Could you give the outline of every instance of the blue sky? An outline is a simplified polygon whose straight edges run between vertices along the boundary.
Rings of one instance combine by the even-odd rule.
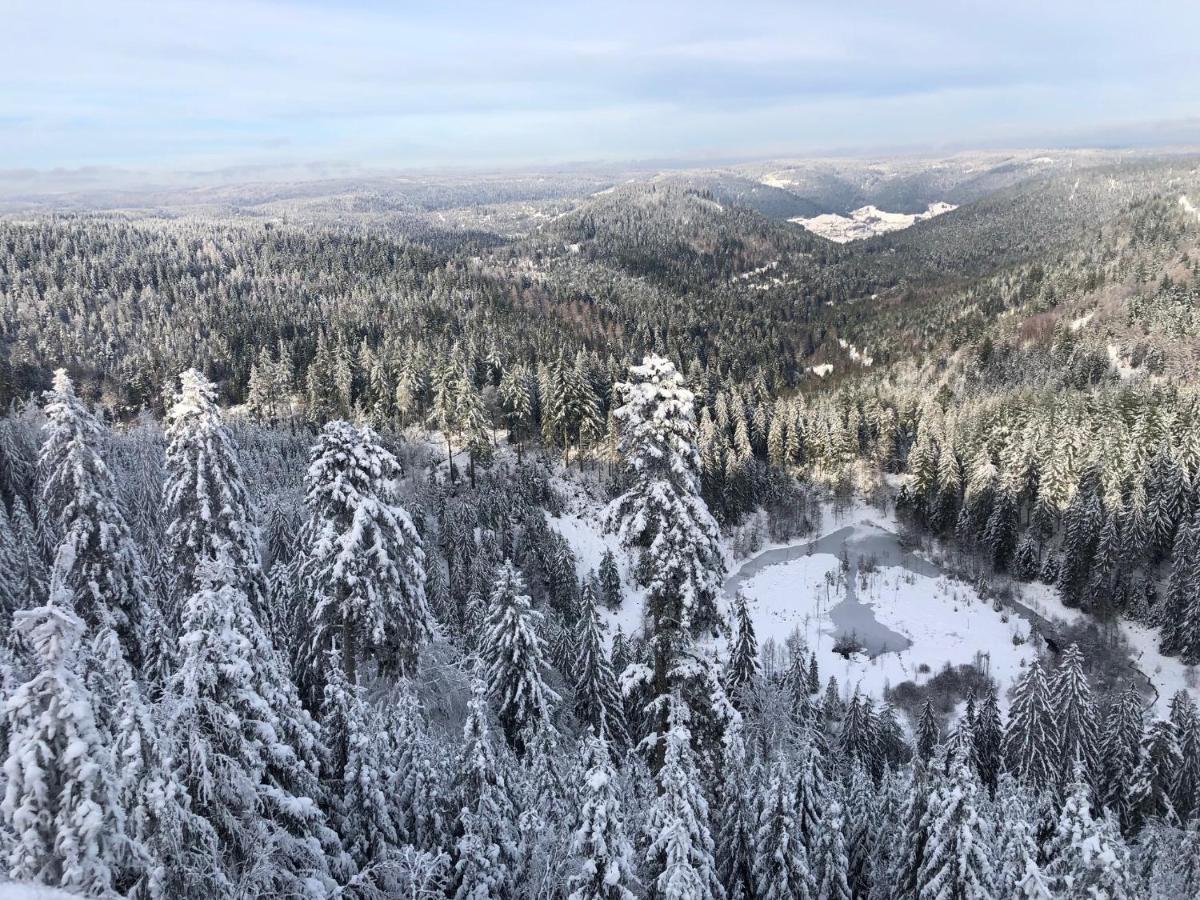
[[[1099,140],[1115,126],[1198,118],[1200,111],[1200,2],[924,2],[677,2],[402,2],[263,0],[6,0],[0,7],[0,169],[106,166],[201,169],[233,165],[329,161],[396,166],[519,164],[564,161],[778,155],[847,150],[1063,142],[1083,133]]]

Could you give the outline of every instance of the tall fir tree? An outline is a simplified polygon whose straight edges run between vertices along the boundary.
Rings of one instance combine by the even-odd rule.
[[[6,748],[4,794],[0,804],[0,818],[12,840],[7,848],[6,875],[15,880],[33,882],[88,896],[113,896],[125,868],[133,863],[125,828],[125,812],[119,801],[117,777],[110,747],[95,722],[95,699],[79,677],[80,641],[85,629],[83,621],[68,609],[54,604],[16,613],[16,626],[31,644],[37,659],[34,677],[16,689],[4,702]]]
[[[414,672],[420,650],[432,635],[432,619],[425,595],[425,555],[421,539],[407,511],[399,505],[395,484],[400,474],[399,463],[370,428],[357,428],[341,420],[326,425],[312,450],[306,480],[306,503],[310,515],[303,532],[304,556],[300,572],[303,586],[311,598],[305,653],[301,670],[311,691],[321,686],[320,669],[333,645],[339,647],[344,674],[351,684],[357,683],[359,662],[369,660],[384,670],[407,676]]]
[[[987,801],[962,743],[956,740],[945,745],[944,756],[935,766],[937,783],[930,796],[926,815],[928,822],[928,838],[918,877],[918,897],[933,900],[990,900],[995,897],[992,852],[993,835],[984,810]]]
[[[591,728],[594,734],[619,747],[629,746],[629,739],[624,720],[623,704],[612,667],[604,651],[604,626],[600,619],[596,604],[596,588],[593,579],[587,579],[581,593],[580,615],[575,632],[577,654],[574,660],[575,686],[575,713],[581,724]]]
[[[793,790],[790,783],[791,779],[786,762],[781,757],[773,764],[765,790],[755,841],[755,858],[753,878],[758,888],[757,896],[763,900],[814,900],[818,896],[814,871],[796,826]]]
[[[646,606],[648,636],[653,655],[653,695],[660,699],[656,730],[662,735],[667,729],[665,698],[681,686],[677,662],[688,654],[694,632],[716,623],[716,600],[723,568],[717,525],[700,495],[699,460],[696,447],[693,396],[671,362],[658,356],[647,356],[641,365],[630,368],[632,381],[615,387],[623,402],[615,413],[621,429],[620,450],[630,476],[629,488],[610,506],[609,521],[626,544],[639,550],[638,574],[647,589]],[[656,766],[662,763],[666,743],[657,741]]]
[[[484,624],[481,654],[486,667],[486,680],[488,692],[509,745],[520,753],[525,750],[525,730],[549,727],[550,705],[560,698],[546,682],[547,663],[543,641],[535,628],[542,615],[532,608],[523,577],[510,560],[505,562],[498,572]]]
[[[732,700],[744,713],[759,674],[758,644],[745,595],[738,591],[733,600],[731,630],[733,637],[729,653],[726,680],[726,690]]]
[[[100,424],[79,399],[64,369],[55,373],[53,390],[46,394],[45,438],[39,459],[44,512],[58,539],[50,574],[50,600],[60,608],[74,611],[92,634],[106,627],[113,627],[135,672],[160,653],[163,636],[156,605],[149,596],[139,553],[119,502],[113,477],[100,452],[104,436]]]
[[[1049,688],[1040,662],[1035,659],[1015,686],[1003,746],[1008,769],[1024,782],[1040,790],[1049,789],[1057,783],[1060,769],[1058,724],[1055,719]]]
[[[591,737],[583,742],[581,801],[571,847],[577,867],[568,881],[569,900],[634,900],[633,888],[637,886],[633,869],[632,848],[626,835],[617,783],[617,774],[612,763],[607,742],[601,737]]]
[[[1049,685],[1050,699],[1058,734],[1057,750],[1060,763],[1060,783],[1067,784],[1073,774],[1074,761],[1081,758],[1089,784],[1094,788],[1099,782],[1100,765],[1099,750],[1100,737],[1098,716],[1083,669],[1083,656],[1077,644],[1072,644],[1065,653]]]
[[[663,762],[657,774],[658,793],[647,819],[646,886],[648,900],[698,900],[723,896],[715,868],[714,843],[710,830],[708,804],[701,788],[687,724],[688,716],[686,705],[676,697],[669,697],[668,729],[663,738],[666,744]]]
[[[231,561],[238,587],[247,594],[260,624],[270,627],[267,583],[262,570],[260,538],[249,493],[243,481],[236,445],[216,403],[216,387],[195,369],[188,369],[179,376],[179,389],[166,416],[167,441],[163,493],[163,514],[166,525],[165,544],[173,580],[167,619],[175,632],[180,626],[183,605],[199,586],[200,568],[204,562],[223,555]]]

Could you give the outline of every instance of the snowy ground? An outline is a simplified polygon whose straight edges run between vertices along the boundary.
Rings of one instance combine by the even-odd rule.
[[[1129,646],[1133,664],[1144,673],[1153,685],[1156,693],[1155,704],[1157,714],[1164,716],[1168,713],[1170,698],[1180,690],[1189,690],[1195,700],[1200,703],[1200,674],[1195,667],[1185,666],[1178,658],[1165,656],[1159,650],[1159,635],[1156,629],[1122,619],[1117,626]],[[1014,585],[1020,601],[1037,613],[1049,619],[1071,623],[1087,619],[1088,615],[1082,611],[1064,606],[1056,588],[1039,583]]]
[[[822,676],[835,675],[843,689],[881,696],[885,688],[907,681],[924,683],[946,665],[975,664],[1000,683],[1002,704],[1006,688],[1036,655],[1028,639],[1030,623],[1006,610],[997,611],[968,585],[942,574],[933,564],[901,549],[895,541],[896,524],[871,507],[856,506],[839,519],[826,512],[824,534],[817,541],[800,541],[792,558],[759,568],[760,560],[779,556],[778,549],[765,550],[746,562],[730,578],[726,588],[739,589],[747,596],[758,639],[783,641],[795,628],[817,656]],[[846,658],[833,650],[836,644],[862,626],[861,619],[845,619],[837,614],[847,603],[847,578],[853,579],[854,603],[868,606],[879,631],[901,636],[874,646],[875,653],[861,652]],[[852,565],[845,575],[839,557],[844,550]],[[872,644],[869,632],[854,634],[860,644]]]
[[[831,213],[809,218],[795,218],[788,220],[830,240],[841,243],[868,238],[877,235],[907,228],[915,223],[955,209],[954,205],[942,202],[930,204],[925,212],[913,214],[887,212],[870,205],[854,210],[847,216]]]
[[[975,664],[998,683],[1001,705],[1007,708],[1009,687],[1036,656],[1029,622],[1011,608],[996,609],[967,583],[947,575],[933,561],[902,548],[896,540],[898,525],[894,519],[865,504],[855,504],[839,516],[826,507],[821,534],[786,544],[769,544],[749,559],[735,560],[727,550],[726,600],[739,588],[747,597],[758,640],[782,643],[796,630],[816,654],[823,679],[834,674],[845,692],[856,689],[874,696],[907,680],[923,684],[947,665]],[[612,549],[622,567],[627,597],[621,611],[605,614],[611,631],[619,625],[627,635],[641,629],[644,594],[629,576],[629,557],[614,536],[603,529],[603,504],[571,479],[556,479],[556,486],[568,496],[567,513],[549,519],[551,526],[566,538],[577,557],[580,575],[598,567],[605,549]],[[1134,661],[1156,687],[1160,715],[1175,692],[1186,687],[1200,700],[1195,671],[1158,652],[1155,630],[1124,621],[1120,626],[1133,651]],[[1014,585],[1020,603],[1049,620],[1074,621],[1085,614],[1064,607],[1054,589],[1040,584]],[[833,648],[851,634],[871,651],[855,653],[846,659]],[[842,554],[850,559],[850,572],[843,572]]]
[[[976,663],[1006,688],[1035,653],[1028,643],[1013,643],[1013,635],[1028,636],[1029,624],[1018,617],[996,611],[965,584],[934,572],[932,564],[910,558],[855,576],[856,600],[868,607],[882,631],[900,635],[883,652],[854,654],[847,660],[833,650],[839,634],[839,605],[843,608],[847,588],[838,554],[840,543],[894,535],[895,524],[870,507],[856,506],[839,519],[826,512],[823,539],[832,536],[837,543],[819,539],[814,543],[819,552],[807,553],[811,538],[788,545],[772,545],[732,568],[726,591],[740,589],[747,595],[758,640],[782,643],[796,629],[817,654],[822,676],[835,675],[843,688],[880,696],[885,687],[911,680],[922,684],[947,664]],[[550,518],[550,525],[566,538],[576,555],[581,574],[597,567],[605,549],[611,547],[625,570],[627,598],[620,612],[606,614],[610,630],[619,625],[629,634],[641,628],[643,595],[628,576],[628,558],[613,535],[603,532],[601,508],[577,493],[569,501],[567,514]],[[791,547],[793,552],[788,560],[766,565],[762,561]],[[852,629],[860,639],[868,636],[861,621]],[[880,549],[868,541],[867,552]],[[898,649],[906,639],[911,646]]]

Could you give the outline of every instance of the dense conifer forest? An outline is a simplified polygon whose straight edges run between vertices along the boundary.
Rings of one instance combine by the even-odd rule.
[[[791,169],[790,190],[764,181],[756,165],[723,170],[252,187],[20,209],[0,220],[0,874],[93,898],[560,898],[564,900],[1044,900],[1200,898],[1200,323],[1200,176],[1195,156],[1066,153],[919,165],[888,181],[866,181],[856,169]],[[859,634],[768,614],[741,574],[763,553],[809,556],[867,517],[956,599],[940,623],[978,642],[973,662],[911,658],[902,681],[865,675],[899,652]],[[837,244],[791,220],[883,202],[908,211],[945,199],[957,208],[870,239]],[[821,589],[877,597],[888,559],[852,557],[844,544]],[[981,613],[1011,625],[1015,672],[978,631]],[[889,584],[915,608],[935,586],[910,573]],[[786,606],[804,607],[819,588],[785,580]]]

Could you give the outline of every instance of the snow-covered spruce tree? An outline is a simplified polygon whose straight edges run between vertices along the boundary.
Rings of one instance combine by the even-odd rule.
[[[583,742],[582,759],[583,783],[579,789],[581,801],[571,847],[577,865],[568,884],[570,900],[633,900],[636,883],[633,869],[632,850],[625,831],[617,783],[617,775],[611,760],[607,742],[601,737],[592,736]]]
[[[931,822],[929,815],[930,795],[934,787],[929,764],[918,755],[913,758],[912,775],[906,800],[900,814],[899,823],[903,833],[899,838],[901,845],[893,872],[897,895],[905,900],[922,900],[917,892],[928,848]]]
[[[53,389],[45,394],[45,437],[39,460],[43,510],[59,539],[50,575],[50,600],[63,609],[74,610],[91,633],[112,626],[135,672],[159,652],[155,644],[163,639],[156,605],[152,603],[141,569],[140,556],[120,506],[112,474],[100,455],[103,433],[100,424],[79,399],[65,370],[55,372]]]
[[[731,628],[733,636],[725,682],[728,695],[741,712],[745,712],[749,697],[757,680],[759,671],[758,644],[744,594],[737,592],[733,603]]]
[[[484,624],[481,657],[486,666],[487,690],[508,743],[520,754],[524,749],[524,731],[548,726],[549,706],[560,698],[547,684],[545,678],[548,667],[542,639],[537,633],[536,624],[542,614],[533,610],[521,572],[507,559],[498,572]]]
[[[856,761],[870,771],[882,771],[882,762],[880,758],[878,738],[875,727],[875,718],[871,699],[863,697],[856,691],[847,707],[841,731],[837,738],[836,745],[841,763],[848,772]]]
[[[126,829],[134,861],[119,883],[119,891],[133,900],[202,897],[228,889],[218,869],[219,846],[211,825],[192,811],[190,800],[172,765],[178,748],[163,728],[161,711],[144,700],[141,687],[125,659],[114,631],[106,627],[93,636],[86,651],[89,660],[87,686],[96,703],[96,723],[113,756],[119,801],[126,816]]]
[[[637,573],[647,589],[646,610],[647,630],[653,658],[652,696],[660,698],[656,731],[661,735],[667,730],[665,698],[676,689],[677,662],[690,646],[694,632],[717,623],[716,600],[723,568],[717,525],[701,496],[693,398],[672,363],[658,356],[647,356],[641,365],[630,368],[631,381],[614,387],[622,402],[614,413],[620,428],[620,451],[629,473],[629,487],[609,508],[608,519],[626,544],[639,550]],[[662,765],[665,742],[657,742],[656,765]]]
[[[1105,721],[1101,758],[1103,766],[1100,798],[1104,806],[1113,811],[1123,833],[1128,834],[1134,826],[1135,818],[1130,796],[1130,787],[1137,769],[1144,730],[1144,702],[1135,688],[1131,685],[1112,700]]]
[[[678,697],[668,696],[668,729],[665,735],[665,751],[663,763],[657,774],[658,794],[650,811],[646,827],[649,846],[646,853],[646,874],[643,880],[647,890],[647,900],[697,900],[723,896],[715,871],[714,846],[709,824],[709,808],[702,791],[691,747],[691,738],[687,725],[687,707]]]
[[[1060,783],[1066,785],[1072,777],[1074,762],[1077,758],[1082,760],[1089,785],[1094,788],[1099,782],[1099,727],[1098,716],[1083,669],[1083,656],[1077,644],[1072,644],[1065,653],[1049,684],[1050,700],[1059,735],[1057,747],[1060,765]]]
[[[313,798],[288,793],[286,781],[269,778],[270,768],[288,770],[301,767],[295,749],[282,742],[287,732],[261,688],[274,680],[255,670],[275,661],[260,656],[254,633],[258,628],[247,596],[235,584],[231,561],[225,556],[200,566],[201,588],[189,598],[183,612],[179,665],[167,685],[165,704],[169,730],[178,748],[175,773],[190,795],[193,810],[213,827],[222,848],[221,865],[233,895],[280,893],[304,897],[317,895],[333,886],[321,834],[324,820]],[[287,780],[303,782],[303,776]]]
[[[464,370],[459,379],[457,389],[458,418],[468,455],[470,484],[473,489],[476,485],[476,465],[489,463],[493,455],[493,445],[491,439],[491,429],[484,407],[482,396],[468,373]]]
[[[823,768],[820,745],[816,736],[811,733],[802,736],[794,765],[797,771],[795,790],[795,817],[798,839],[803,845],[809,860],[816,860],[817,846],[822,827],[821,821],[830,793]]]
[[[215,385],[193,368],[179,375],[179,389],[166,416],[166,454],[163,499],[167,559],[174,582],[165,617],[173,632],[179,631],[183,605],[199,586],[199,570],[203,563],[223,554],[229,558],[237,584],[248,596],[260,624],[270,626],[267,584],[261,568],[259,532],[254,523],[253,505],[242,478],[237,447],[217,405]]]
[[[718,877],[728,900],[751,900],[757,896],[753,872],[756,856],[759,796],[758,771],[748,768],[741,728],[730,728],[727,734],[718,812],[717,863]]]
[[[1021,897],[1031,896],[1023,889],[1027,881],[1033,886],[1046,882],[1038,863],[1037,831],[1033,818],[1033,805],[1028,789],[1020,784],[1010,775],[1005,772],[998,781],[994,808],[996,825],[995,878],[994,885],[996,898]]]
[[[989,691],[980,707],[971,733],[973,744],[972,760],[982,783],[988,790],[994,796],[999,775],[1003,766],[1003,727],[995,691]]]
[[[1183,761],[1174,725],[1168,720],[1160,720],[1152,722],[1146,733],[1141,745],[1138,762],[1129,787],[1129,797],[1134,828],[1154,817],[1178,818],[1171,802],[1173,784],[1182,767]]]
[[[928,823],[928,838],[918,877],[918,897],[933,900],[989,900],[995,896],[992,854],[993,834],[984,810],[987,800],[961,742],[954,740],[946,745],[944,763],[940,758],[933,768],[937,781],[930,795],[926,815]]]
[[[1046,876],[1056,896],[1068,900],[1091,900],[1098,897],[1107,900],[1130,900],[1137,896],[1126,850],[1115,823],[1108,813],[1098,820],[1093,819],[1086,773],[1081,762],[1076,766],[1058,821],[1057,828],[1046,850],[1048,861]]]
[[[625,725],[622,701],[614,673],[604,650],[603,627],[596,606],[596,590],[593,580],[587,579],[581,592],[580,615],[575,631],[577,654],[574,661],[575,685],[575,714],[581,724],[592,729],[594,734],[619,747],[629,746],[629,739]]]
[[[917,741],[916,746],[917,753],[920,758],[927,761],[931,759],[940,740],[940,728],[932,708],[931,700],[927,698],[924,703],[918,721],[916,732]]]
[[[784,759],[780,758],[773,764],[765,792],[755,840],[754,884],[759,888],[756,896],[765,900],[816,900],[817,887],[813,869],[796,825],[794,799],[790,773]]]
[[[1180,525],[1175,539],[1170,577],[1165,600],[1165,608],[1161,617],[1161,643],[1164,652],[1179,654],[1188,665],[1200,664],[1200,511]]]
[[[1039,790],[1048,790],[1057,784],[1060,767],[1058,748],[1059,735],[1050,698],[1049,688],[1040,662],[1035,659],[1015,687],[1003,747],[1008,769],[1025,783]]]
[[[463,744],[456,763],[453,788],[456,813],[453,829],[453,853],[454,867],[451,881],[452,895],[457,900],[482,900],[515,896],[519,857],[513,834],[513,812],[508,794],[508,786],[495,748],[492,744],[485,685],[480,665],[476,664],[467,716],[463,729]]]
[[[875,878],[875,865],[879,850],[875,842],[878,826],[879,791],[876,782],[865,766],[857,762],[850,767],[844,798],[846,851],[848,862],[847,879],[853,897],[868,897]]]
[[[1180,690],[1172,698],[1170,705],[1170,720],[1175,729],[1182,757],[1182,764],[1174,779],[1172,789],[1172,804],[1181,821],[1186,822],[1194,815],[1200,812],[1200,712],[1187,690]]]
[[[34,882],[89,896],[113,896],[124,871],[133,861],[125,830],[125,813],[119,802],[117,779],[111,749],[95,723],[94,699],[79,676],[79,644],[85,627],[80,618],[62,606],[53,604],[16,613],[16,624],[37,655],[36,674],[5,699],[4,710],[7,742],[0,816],[13,841],[7,848],[6,875],[14,880]]]
[[[366,699],[362,688],[347,681],[335,649],[330,651],[332,657],[325,669],[326,677],[321,715],[323,742],[328,751],[327,769],[322,772],[332,813],[331,820],[359,871],[385,867],[393,850],[399,843],[393,799],[387,792],[387,777],[396,755],[381,715]]]
[[[623,591],[620,575],[615,556],[610,548],[606,548],[601,560],[598,570],[600,601],[607,609],[614,611],[619,610],[623,597]]]
[[[849,860],[845,839],[845,814],[840,800],[832,800],[825,811],[822,821],[813,862],[816,875],[816,897],[820,900],[852,900],[848,876],[849,872]]]
[[[399,462],[382,445],[374,431],[337,420],[326,425],[311,452],[305,483],[309,517],[303,531],[302,585],[311,598],[306,646],[301,675],[310,691],[321,685],[320,671],[332,646],[340,648],[343,672],[351,684],[357,683],[359,662],[369,659],[383,669],[403,675],[413,672],[421,648],[432,633],[431,615],[425,598],[425,557],[421,539],[407,512],[397,502],[395,483],[400,474]]]

